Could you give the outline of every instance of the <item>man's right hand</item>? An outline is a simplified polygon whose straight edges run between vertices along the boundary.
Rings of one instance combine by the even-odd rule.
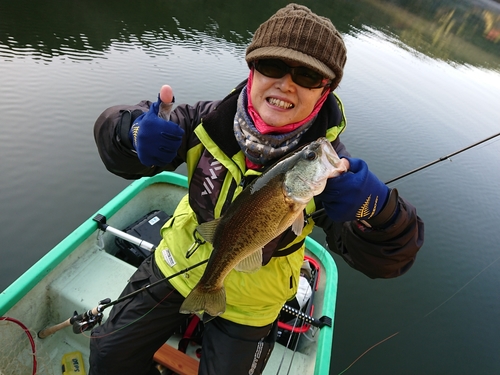
[[[174,159],[181,144],[184,133],[184,130],[175,123],[171,121],[166,121],[158,117],[158,112],[161,101],[159,98],[158,101],[152,104],[149,111],[139,116],[132,125],[129,133],[129,137],[141,163],[146,166],[157,166],[161,167],[167,165]]]

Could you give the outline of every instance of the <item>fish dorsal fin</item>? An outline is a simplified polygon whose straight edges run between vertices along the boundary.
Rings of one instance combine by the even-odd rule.
[[[211,221],[200,224],[196,229],[196,230],[203,238],[206,241],[213,244],[214,234],[217,227],[219,223],[221,218],[218,218]]]
[[[303,230],[304,226],[304,215],[302,210],[301,213],[300,213],[292,224],[292,230],[297,236],[301,234]]]
[[[235,266],[235,270],[242,272],[250,273],[253,272],[257,271],[261,268],[262,264],[262,251],[260,248],[259,250],[254,252],[243,259]]]

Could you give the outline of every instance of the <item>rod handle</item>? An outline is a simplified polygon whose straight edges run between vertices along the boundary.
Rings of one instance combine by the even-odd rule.
[[[72,325],[71,321],[71,317],[65,321],[50,327],[44,329],[39,331],[37,335],[39,339],[44,339],[49,336],[62,329],[68,327]]]

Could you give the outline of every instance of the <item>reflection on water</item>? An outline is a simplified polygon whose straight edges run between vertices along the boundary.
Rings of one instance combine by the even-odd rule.
[[[500,42],[500,6],[471,6],[469,2],[462,3],[453,1],[425,2],[423,7],[422,2],[406,1],[402,2],[403,8],[391,2],[370,1],[372,5],[389,16],[390,20],[386,30],[396,35],[407,46],[432,57],[463,64],[498,69],[498,48],[491,48]]]
[[[244,52],[255,28],[287,1],[233,1],[211,0],[134,2],[130,1],[36,2],[21,1],[0,3],[0,111],[2,118],[0,137],[0,231],[3,241],[0,250],[0,291],[129,183],[105,171],[98,157],[92,136],[92,123],[106,106],[122,103],[133,104],[142,99],[154,99],[161,84],[170,83],[179,103],[221,98],[248,75]],[[393,184],[414,205],[426,223],[426,242],[412,271],[396,280],[369,280],[336,258],[340,274],[332,370],[337,375],[367,349],[395,332],[401,333],[365,354],[346,374],[444,374],[499,373],[498,348],[500,299],[496,297],[500,272],[499,250],[500,236],[495,226],[499,221],[500,144],[498,138]],[[500,88],[499,5],[493,1],[384,1],[312,0],[302,2],[321,14],[330,17],[345,37],[349,55],[344,77],[338,91],[347,110],[348,126],[342,138],[353,155],[367,160],[372,170],[384,181],[499,132],[498,93]],[[313,236],[323,243],[323,235],[316,230]]]
[[[17,56],[34,51],[44,60],[61,55],[78,58],[93,58],[109,48],[112,43],[118,41],[128,43],[136,41],[147,48],[155,40],[171,40],[175,43],[190,41],[193,49],[202,48],[206,38],[199,38],[199,29],[216,40],[221,39],[244,47],[250,39],[253,31],[268,15],[260,9],[269,9],[269,13],[282,6],[287,2],[274,2],[272,8],[267,1],[253,0],[251,6],[245,2],[193,1],[182,6],[173,2],[139,3],[128,1],[86,1],[84,9],[82,3],[50,1],[33,3],[23,0],[19,2],[7,2],[1,5],[2,14],[9,14],[3,20],[0,41],[3,46],[0,57],[7,58],[13,54]],[[392,34],[401,41],[401,45],[439,59],[488,68],[499,69],[500,55],[500,4],[492,0],[472,1],[461,0],[435,1],[394,0],[390,1],[374,0],[353,1],[343,0],[332,2],[304,1],[303,3],[317,12],[330,18],[342,33],[355,33],[367,26]],[[74,55],[74,51],[84,51],[86,56]],[[26,1],[26,8],[21,5]]]

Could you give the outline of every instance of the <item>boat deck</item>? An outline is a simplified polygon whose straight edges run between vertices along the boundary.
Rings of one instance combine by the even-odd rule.
[[[45,306],[50,310],[38,315],[39,319],[37,325],[42,328],[62,322],[72,316],[75,310],[81,313],[96,306],[104,298],[117,299],[127,281],[136,269],[134,267],[99,248],[96,241],[95,245],[76,259],[71,267],[69,267],[47,286],[42,295],[32,290],[39,295],[33,298],[33,303],[28,307]],[[70,326],[42,340],[37,338],[36,341],[43,341],[43,345],[37,345],[37,355],[39,362],[46,374],[61,374],[61,358],[67,353],[78,351],[83,355],[85,368],[88,369],[88,363],[90,332],[85,332],[81,334],[74,334]],[[312,363],[308,355],[300,352],[294,353],[277,343],[272,355],[277,358],[283,358],[282,371],[287,368],[293,355],[293,369],[289,374],[307,374],[313,372]],[[265,374],[275,374],[278,370],[281,360],[269,361]],[[176,349],[179,337],[174,336],[166,343]],[[195,352],[196,347],[190,346],[187,353],[192,358],[197,360]],[[9,316],[24,315],[27,311],[17,311],[14,307]],[[111,308],[104,310],[104,320],[106,319]],[[47,303],[37,303],[44,298]],[[186,375],[193,372],[186,370]],[[97,279],[95,275],[103,275]]]
[[[107,298],[115,300],[136,268],[114,256],[116,249],[113,235],[105,233],[99,241],[95,223],[89,218],[12,285],[2,293],[1,314],[20,320],[31,329],[34,337],[39,330],[58,324],[73,316],[74,312],[82,313],[97,306],[100,300]],[[185,187],[179,185],[178,178],[166,173],[150,179],[144,179],[133,183],[98,212],[108,217],[108,224],[116,228],[124,228],[136,219],[156,208],[171,213],[179,200],[186,192]],[[328,372],[333,336],[333,327],[324,327],[310,340],[311,330],[302,335],[296,353],[277,343],[266,368],[265,374],[283,373],[293,374],[320,374]],[[83,353],[84,367],[88,370],[89,332],[74,334],[71,327],[67,327],[44,339],[35,338],[37,360],[40,374],[61,374],[61,360],[65,354],[77,351]],[[337,282],[337,271],[331,256],[316,242],[308,238],[305,243],[309,254],[321,264],[321,277],[317,294],[314,317],[318,318],[323,314],[334,317]],[[177,349],[178,338],[173,336],[167,343]],[[196,358],[194,347],[188,347],[188,353],[192,358]],[[104,311],[104,320],[108,315],[110,308]],[[293,356],[293,365],[288,373],[290,361]]]

